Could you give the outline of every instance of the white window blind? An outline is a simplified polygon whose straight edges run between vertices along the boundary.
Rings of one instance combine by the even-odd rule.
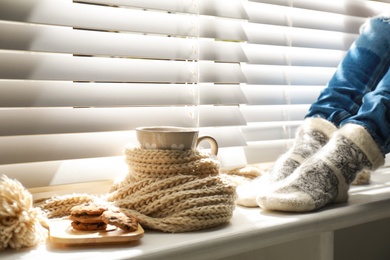
[[[328,1],[294,0],[256,0],[242,2],[248,16],[248,23],[242,25],[248,38],[243,49],[249,59],[242,67],[248,82],[242,87],[248,99],[248,104],[241,106],[241,110],[247,122],[247,126],[242,127],[242,132],[248,144],[244,149],[248,163],[271,162],[288,149],[294,136],[297,126],[299,126],[311,103],[315,101],[321,91],[325,86],[352,43],[358,36],[360,26],[368,18],[390,9],[390,5],[384,1],[332,0]]]
[[[67,0],[0,0],[0,173],[19,180],[28,188],[112,179],[126,171],[122,151],[125,144],[136,142],[134,128],[139,126],[164,125],[199,127],[201,134],[213,135],[220,145],[219,158],[224,167],[240,166],[250,163],[271,162],[287,149],[296,128],[312,103],[331,76],[347,50],[358,34],[359,26],[369,17],[390,8],[390,4],[382,2],[357,0],[290,1],[272,0],[255,1],[233,0],[93,0],[74,1]]]

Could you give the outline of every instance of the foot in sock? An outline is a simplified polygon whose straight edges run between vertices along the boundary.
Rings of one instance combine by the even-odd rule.
[[[238,198],[236,202],[237,204],[248,207],[258,207],[256,200],[256,198],[258,191],[272,183],[282,180],[292,173],[303,161],[311,156],[326,144],[336,128],[333,124],[326,120],[321,118],[307,118],[299,128],[298,128],[294,142],[291,148],[275,162],[271,170],[259,178],[252,181],[252,182],[239,186],[237,189]]]
[[[314,154],[326,144],[331,136],[337,129],[332,123],[321,118],[307,118],[298,130],[292,147],[276,161],[271,170],[263,177],[267,177],[269,182],[276,182],[285,178],[291,174],[302,162]]]
[[[272,188],[258,194],[256,201],[261,208],[271,210],[298,212],[312,211],[320,208],[332,202],[344,202],[348,200],[348,192],[351,182],[355,179],[356,175],[364,169],[374,170],[380,167],[384,162],[384,157],[377,145],[368,132],[361,126],[353,124],[347,124],[337,131],[327,144],[313,156],[308,159],[290,175],[282,181],[274,184]]]

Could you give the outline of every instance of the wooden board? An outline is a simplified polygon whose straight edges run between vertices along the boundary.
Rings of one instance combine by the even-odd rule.
[[[71,225],[71,221],[68,219],[62,219],[60,220],[55,220],[51,221],[50,226],[50,234],[49,238],[51,242],[66,245],[89,245],[96,244],[119,243],[126,243],[132,241],[137,240],[143,237],[144,231],[141,225],[138,225],[138,229],[133,232],[127,232],[121,229],[111,225],[108,225],[106,230],[102,231],[82,231],[74,230]]]

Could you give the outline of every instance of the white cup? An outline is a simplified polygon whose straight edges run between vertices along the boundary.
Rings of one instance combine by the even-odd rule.
[[[137,138],[141,148],[146,149],[176,150],[193,150],[197,148],[199,144],[203,141],[209,142],[211,149],[211,154],[217,155],[218,151],[218,146],[217,142],[213,137],[209,136],[203,136],[199,137],[199,130],[192,128],[179,127],[165,126],[156,126],[154,127],[142,127],[136,128],[136,132]]]

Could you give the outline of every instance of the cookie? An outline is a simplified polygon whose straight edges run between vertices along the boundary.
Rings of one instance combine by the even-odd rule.
[[[82,215],[72,215],[68,218],[71,220],[75,222],[84,223],[86,224],[91,223],[98,223],[103,222],[101,217],[101,213],[100,215],[84,215],[80,214]]]
[[[104,230],[107,228],[107,224],[103,222],[95,223],[83,223],[75,221],[74,220],[71,224],[72,228],[79,231],[99,231]]]
[[[100,215],[105,211],[108,209],[104,206],[95,203],[89,202],[79,205],[75,206],[71,208],[71,215],[77,215],[75,216],[86,215]]]
[[[71,224],[73,229],[81,231],[98,231],[107,229],[107,224],[102,221],[101,214],[108,209],[104,206],[91,202],[75,206],[71,208],[71,214],[69,218],[72,222]]]
[[[136,231],[138,228],[138,223],[137,219],[133,216],[129,216],[119,211],[113,211],[109,210],[102,213],[102,220],[107,224],[113,225],[121,229],[129,232]]]

